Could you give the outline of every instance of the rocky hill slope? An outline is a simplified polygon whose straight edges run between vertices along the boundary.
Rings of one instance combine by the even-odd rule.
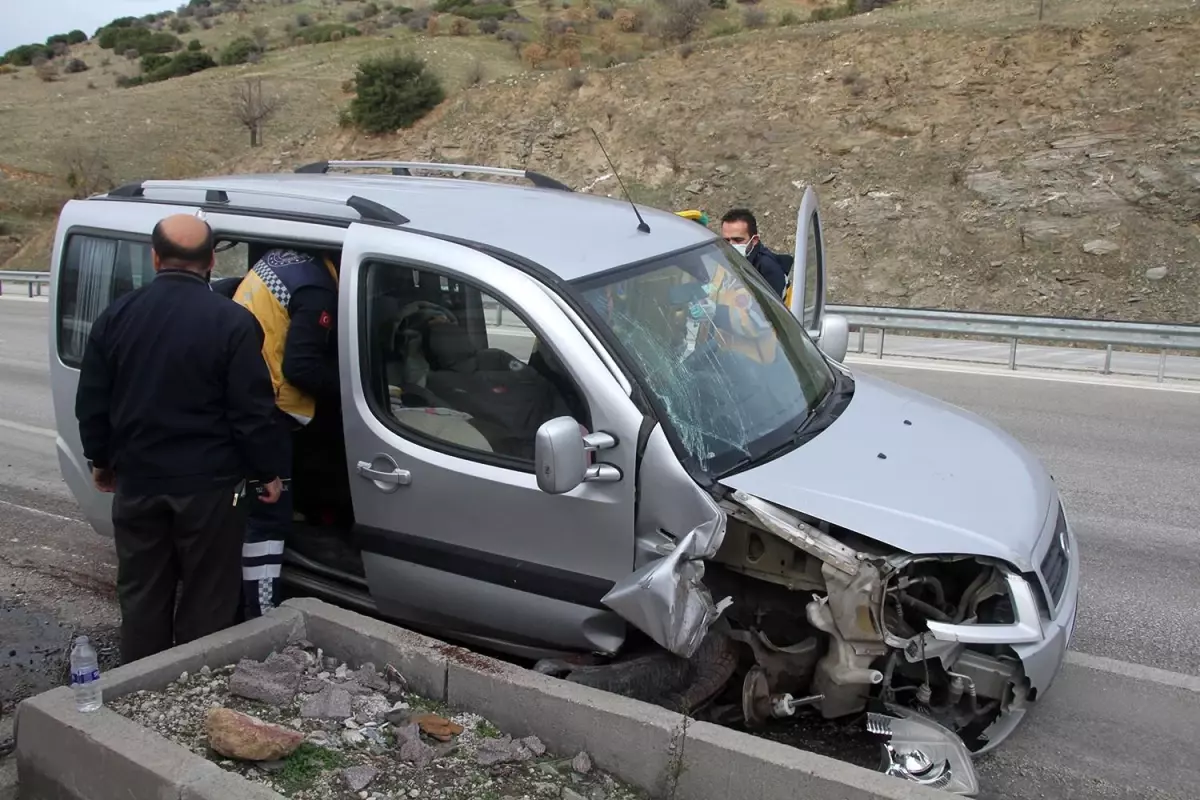
[[[838,302],[1134,319],[1200,322],[1200,79],[1200,14],[1194,6],[1161,17],[1109,15],[1086,23],[964,26],[905,25],[902,5],[872,13],[882,22],[818,26],[727,38],[587,75],[583,86],[554,74],[505,81],[465,92],[425,124],[390,141],[359,139],[346,148],[352,153],[529,166],[583,187],[610,172],[588,128],[597,130],[637,200],[674,209],[700,207],[715,215],[742,203],[758,211],[768,245],[789,249],[800,184],[818,185],[829,252],[831,297]],[[592,191],[616,194],[614,180],[596,182]]]

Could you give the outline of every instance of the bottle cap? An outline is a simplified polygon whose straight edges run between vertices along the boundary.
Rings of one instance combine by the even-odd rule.
[[[87,636],[82,635],[75,638],[74,643],[75,645],[79,645],[88,644],[89,640]]]

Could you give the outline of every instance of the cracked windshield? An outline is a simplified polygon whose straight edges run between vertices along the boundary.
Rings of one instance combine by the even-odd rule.
[[[789,441],[833,387],[834,376],[815,346],[787,310],[752,273],[742,258],[724,243],[713,243],[628,268],[582,286],[585,299],[610,327],[639,370],[644,383],[660,405],[678,441],[695,467],[708,475],[721,475]]]

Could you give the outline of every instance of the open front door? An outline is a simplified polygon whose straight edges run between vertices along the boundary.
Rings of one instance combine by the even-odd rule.
[[[825,313],[826,291],[826,269],[823,236],[818,199],[812,186],[806,186],[798,211],[793,265],[785,300],[790,310],[802,323],[809,334],[829,357],[840,362],[845,356],[848,344],[848,326],[846,320],[840,316],[828,317]]]
[[[381,613],[398,620],[505,649],[616,651],[624,640],[626,625],[600,599],[633,569],[636,448],[641,415],[604,362],[539,281],[475,249],[406,231],[351,224],[343,248],[339,311],[343,419],[358,540],[372,597]],[[609,434],[612,444],[595,457],[612,467],[609,481],[586,482],[561,495],[541,491],[535,473],[535,438],[546,421],[570,416],[586,431]]]
[[[797,215],[794,258],[787,300],[789,308],[814,338],[819,335],[820,321],[824,306],[825,278],[823,244],[817,195],[811,186],[806,185]]]

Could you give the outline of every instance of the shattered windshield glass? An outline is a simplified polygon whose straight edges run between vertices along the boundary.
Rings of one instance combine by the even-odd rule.
[[[796,435],[836,383],[834,374],[793,316],[743,257],[723,242],[718,241],[593,278],[579,286],[586,301],[613,332],[642,378],[643,385],[655,396],[685,460],[702,473],[715,478],[796,441]]]

